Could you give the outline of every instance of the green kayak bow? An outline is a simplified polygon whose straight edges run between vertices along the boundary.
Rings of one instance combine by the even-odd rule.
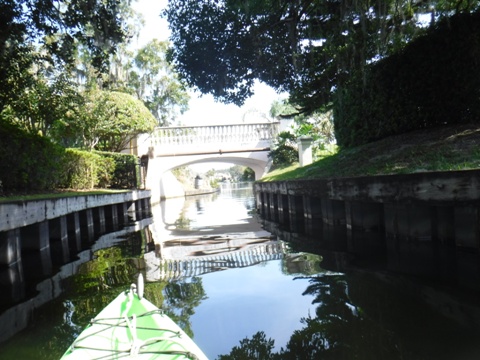
[[[130,289],[121,293],[97,315],[71,345],[61,359],[71,360],[76,359],[82,360],[101,359],[162,359],[181,360],[185,359],[200,360],[207,360],[206,356],[187,334],[161,310],[147,300],[143,298],[143,277],[139,275],[138,285],[132,284]]]

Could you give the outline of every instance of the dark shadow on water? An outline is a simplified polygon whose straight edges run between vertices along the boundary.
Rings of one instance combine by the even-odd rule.
[[[302,328],[293,332],[287,344],[278,351],[274,351],[275,341],[262,331],[244,339],[227,354],[219,356],[220,360],[249,358],[257,353],[263,359],[451,359],[467,360],[480,358],[480,292],[478,254],[432,243],[387,238],[377,233],[357,233],[336,227],[325,226],[319,227],[315,237],[290,232],[280,229],[277,224],[263,221],[264,228],[287,242],[292,252],[303,252],[321,255],[322,259],[321,265],[327,272],[314,276],[302,277],[310,282],[303,295],[313,296],[313,304],[317,305],[315,312],[302,320]]]

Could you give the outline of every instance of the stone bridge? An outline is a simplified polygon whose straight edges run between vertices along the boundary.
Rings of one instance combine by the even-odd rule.
[[[211,162],[218,162],[231,163],[248,167],[254,171],[257,180],[266,172],[269,163],[268,154],[270,150],[271,143],[278,133],[279,122],[265,122],[261,123],[250,123],[209,126],[158,127],[153,134],[144,134],[137,138],[130,148],[130,152],[142,158],[142,163],[146,168],[145,184],[146,188],[152,191],[152,203],[158,202],[165,197],[167,185],[165,181],[165,174],[175,168],[192,164]]]

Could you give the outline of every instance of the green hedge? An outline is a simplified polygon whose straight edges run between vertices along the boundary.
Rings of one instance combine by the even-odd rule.
[[[54,144],[46,138],[30,134],[4,121],[0,117],[0,193],[11,193],[34,192],[52,189],[58,186],[61,180],[58,175],[61,169],[64,150],[63,148]]]
[[[92,152],[84,151],[77,149],[66,149],[61,174],[63,178],[62,187],[70,189],[91,189],[95,187],[99,187],[103,188],[108,186],[112,178],[115,167],[114,161]]]
[[[78,149],[66,149],[55,144],[44,137],[30,134],[9,123],[0,120],[0,195],[5,194],[26,193],[48,191],[62,188],[79,190],[83,189],[102,188],[129,189],[138,187],[139,182],[136,171],[137,161],[134,155],[112,153],[83,151]]]
[[[96,153],[104,157],[113,161],[115,165],[113,175],[109,183],[109,187],[117,189],[124,189],[137,188],[140,183],[139,175],[137,170],[138,168],[138,160],[136,156],[127,154],[120,153],[104,152],[96,151]]]
[[[480,13],[473,14],[460,14],[441,21],[425,35],[415,40],[398,53],[382,60],[367,69],[366,73],[350,79],[349,84],[337,91],[334,109],[335,132],[338,144],[346,147],[355,146],[397,134],[419,129],[428,128],[449,124],[475,122],[480,120],[480,73],[478,69],[480,62]]]
[[[63,172],[64,180],[63,187],[73,189],[89,189],[94,187],[120,189],[128,189],[137,188],[139,183],[136,170],[137,164],[137,159],[134,155],[96,151],[92,152],[75,149],[67,149],[65,153],[65,158]]]

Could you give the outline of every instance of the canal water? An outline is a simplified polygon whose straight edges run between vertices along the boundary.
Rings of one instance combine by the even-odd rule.
[[[168,200],[151,208],[152,214],[115,233],[102,236],[91,248],[80,253],[72,263],[59,266],[52,278],[42,279],[27,275],[29,297],[16,304],[0,304],[0,338],[19,325],[25,303],[34,304],[39,298],[51,297],[50,301],[28,314],[28,326],[0,344],[0,359],[58,359],[87,323],[142,272],[146,278],[145,297],[166,311],[190,335],[211,359],[480,359],[480,301],[478,287],[467,281],[440,281],[410,272],[398,273],[386,270],[382,260],[385,254],[368,245],[369,256],[358,259],[350,254],[321,246],[318,239],[298,239],[295,235],[273,230],[256,217],[251,183],[223,184],[220,192],[196,197]],[[464,257],[474,272],[478,270],[478,254],[468,254]],[[375,237],[370,240],[364,238],[365,245],[379,240]],[[342,236],[332,232],[328,237]]]

